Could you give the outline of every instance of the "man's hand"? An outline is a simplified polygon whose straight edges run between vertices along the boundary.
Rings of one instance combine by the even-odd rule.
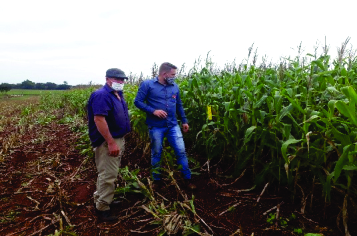
[[[189,125],[187,124],[182,124],[183,132],[185,132],[185,133],[189,131]]]
[[[167,113],[165,111],[161,110],[155,110],[153,114],[158,117],[162,119],[165,119],[167,117]]]
[[[113,142],[108,143],[109,155],[114,157],[118,157],[120,152],[120,150],[118,146],[115,141]]]
[[[94,116],[94,120],[98,130],[107,142],[108,144],[109,153],[108,153],[110,156],[117,157],[119,156],[120,150],[118,146],[113,138],[110,133],[109,130],[107,123],[104,116]]]

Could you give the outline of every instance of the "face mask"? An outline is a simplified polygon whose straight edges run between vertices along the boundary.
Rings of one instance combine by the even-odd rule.
[[[171,78],[166,78],[166,82],[169,84],[173,84],[176,78],[177,77],[173,77]]]
[[[124,87],[124,84],[119,83],[115,82],[112,82],[112,86],[111,86],[113,90],[118,91],[122,91]]]

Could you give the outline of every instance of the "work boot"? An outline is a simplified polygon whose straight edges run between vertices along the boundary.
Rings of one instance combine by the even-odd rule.
[[[185,179],[185,185],[188,189],[193,190],[195,190],[197,188],[195,184],[192,183],[191,179]]]
[[[100,211],[96,209],[96,213],[98,217],[98,220],[102,222],[111,222],[115,221],[120,217],[118,216],[111,216],[111,211],[109,210],[104,211]]]
[[[120,201],[112,201],[109,206],[110,208],[115,207],[119,207],[120,206],[122,202]],[[96,207],[96,203],[93,204],[93,205],[96,210],[97,210]]]

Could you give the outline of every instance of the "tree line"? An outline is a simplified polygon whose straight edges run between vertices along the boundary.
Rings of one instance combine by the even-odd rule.
[[[21,83],[16,84],[4,83],[0,84],[0,92],[7,92],[11,90],[12,89],[27,89],[46,90],[67,90],[71,88],[73,86],[69,85],[66,81],[64,81],[63,84],[58,84],[50,82],[44,83],[36,83],[29,80],[26,80]]]

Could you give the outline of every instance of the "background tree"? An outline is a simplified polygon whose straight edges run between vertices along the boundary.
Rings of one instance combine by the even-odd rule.
[[[57,88],[57,84],[51,82],[47,82],[45,85],[46,89],[49,90],[56,90]]]
[[[46,88],[46,87],[45,83],[36,83],[35,88],[39,90],[45,90]]]
[[[70,84],[69,86],[66,80],[65,82],[64,80],[63,84],[58,85],[57,88],[59,90],[67,90],[71,88]]]
[[[24,89],[34,89],[35,87],[35,83],[29,80],[26,80],[21,83],[21,88]]]
[[[11,85],[7,83],[4,83],[0,84],[0,91],[1,93],[5,93],[11,90]]]

